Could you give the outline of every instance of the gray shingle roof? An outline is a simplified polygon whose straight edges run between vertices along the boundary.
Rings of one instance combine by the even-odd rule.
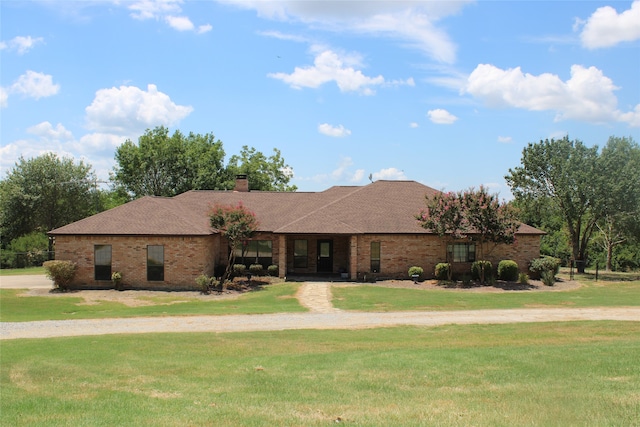
[[[425,196],[432,196],[438,191],[414,181],[377,181],[365,186],[332,187],[322,192],[275,192],[189,191],[173,198],[145,197],[54,230],[49,234],[56,235],[206,235],[214,233],[209,224],[208,212],[214,204],[233,205],[241,203],[257,215],[260,231],[292,234],[356,234],[379,233],[423,234],[430,232],[420,226],[415,217],[425,206]],[[544,234],[539,230],[523,224],[518,234]]]

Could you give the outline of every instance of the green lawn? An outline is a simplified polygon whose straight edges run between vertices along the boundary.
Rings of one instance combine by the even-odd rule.
[[[247,293],[236,299],[218,300],[200,300],[182,295],[178,292],[166,294],[145,300],[155,303],[153,305],[130,307],[120,303],[104,301],[91,305],[83,304],[84,300],[70,292],[69,296],[17,296],[25,290],[0,290],[0,322],[15,322],[41,320],[79,319],[148,316],[250,314],[285,312],[302,312],[307,310],[300,305],[294,296],[300,284],[292,283],[283,283],[265,286],[260,290]]]
[[[24,275],[44,275],[45,271],[43,267],[29,267],[31,268],[8,269],[0,269],[0,276]]]
[[[101,426],[124,425],[153,426],[326,426],[340,420],[346,425],[389,426],[494,426],[637,425],[640,418],[640,331],[639,322],[572,322],[564,323],[447,326],[431,328],[397,328],[345,331],[288,331],[234,334],[152,334],[3,341],[0,350],[0,408],[3,426]]]
[[[610,282],[598,282],[587,282],[580,289],[558,292],[546,291],[540,292],[526,291],[490,293],[442,289],[422,289],[394,288],[372,285],[337,287],[332,287],[333,305],[338,308],[346,310],[375,311],[385,312],[390,311],[423,310],[464,310],[535,307],[582,307],[605,306],[640,306],[640,281]]]

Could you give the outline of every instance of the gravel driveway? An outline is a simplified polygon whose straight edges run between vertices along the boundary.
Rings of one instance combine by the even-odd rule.
[[[21,322],[0,322],[0,339],[39,338],[70,336],[117,334],[184,332],[231,332],[270,331],[300,329],[355,329],[397,326],[401,325],[432,326],[451,324],[492,324],[592,320],[640,321],[640,307],[557,308],[539,308],[430,312],[391,312],[387,313],[365,312],[349,312],[336,309],[331,306],[330,283],[303,283],[297,295],[302,305],[310,309],[309,313],[285,313],[254,315],[188,316],[96,319]]]

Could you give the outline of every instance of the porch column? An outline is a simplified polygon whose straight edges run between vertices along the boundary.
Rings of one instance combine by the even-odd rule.
[[[350,256],[349,269],[350,279],[354,281],[358,280],[357,276],[358,258],[358,247],[357,240],[358,240],[356,235],[351,235],[350,240]]]
[[[287,268],[287,254],[286,235],[279,235],[279,255],[278,266],[279,278],[283,278],[286,276]]]

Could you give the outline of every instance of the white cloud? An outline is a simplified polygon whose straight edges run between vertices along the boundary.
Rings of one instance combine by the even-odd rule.
[[[381,169],[380,171],[372,173],[372,177],[374,181],[379,180],[406,180],[407,178],[403,170],[398,170],[397,168],[391,167],[392,168]]]
[[[340,160],[337,168],[331,172],[331,178],[336,181],[347,181],[353,183],[360,181],[364,175],[364,169],[358,169],[354,172],[350,172],[350,167],[353,166],[353,160],[349,157],[345,157]]]
[[[188,17],[182,16],[170,16],[172,15],[164,17],[165,21],[169,24],[169,26],[179,31],[189,31],[194,30],[195,26]]]
[[[30,36],[17,36],[7,42],[0,42],[0,50],[6,49],[10,51],[16,51],[20,55],[24,54],[33,48],[36,44],[41,43],[45,40],[41,37],[33,38]]]
[[[498,136],[497,140],[501,143],[511,143],[512,141],[512,137],[508,136]]]
[[[139,0],[132,3],[125,3],[130,11],[132,11],[131,15],[134,19],[143,20],[153,19],[166,22],[172,28],[178,31],[194,31],[199,34],[202,34],[211,31],[212,27],[209,23],[196,27],[189,17],[181,15],[182,11],[181,5],[184,0]]]
[[[594,49],[614,46],[623,42],[632,41],[640,39],[640,0],[636,0],[632,3],[631,8],[619,14],[613,7],[609,6],[600,7],[588,18],[580,35],[583,46],[590,49]]]
[[[57,94],[61,88],[58,84],[54,84],[52,76],[41,73],[28,70],[25,74],[21,75],[9,88],[7,92],[21,94],[35,99],[39,99],[43,97],[48,97]]]
[[[181,12],[181,8],[179,4],[182,3],[182,0],[163,0],[159,1],[151,0],[139,0],[128,5],[128,9],[132,11],[131,16],[136,19],[142,20],[151,19],[158,19],[158,17]]]
[[[194,109],[190,106],[181,106],[176,104],[165,94],[158,91],[155,85],[149,84],[146,92],[134,86],[124,86],[98,90],[92,104],[86,108],[87,125],[89,129],[99,132],[113,133],[121,135],[139,134],[146,129],[161,125],[170,126],[175,124],[190,114]]]
[[[436,110],[431,110],[427,112],[428,117],[433,123],[440,124],[452,124],[459,119],[458,117],[443,109],[434,109]]]
[[[411,122],[409,125],[410,128],[418,128],[419,126],[419,124],[415,122]]]
[[[454,63],[456,54],[456,47],[444,30],[435,26],[439,20],[457,13],[470,1],[445,2],[425,1],[337,1],[330,2],[304,1],[224,0],[225,3],[230,3],[246,9],[255,9],[261,17],[275,20],[301,22],[311,26],[337,32],[349,32],[386,37],[397,40],[422,51],[433,59],[446,63]]]
[[[635,122],[635,112],[623,113],[617,110],[617,99],[613,92],[618,89],[609,78],[603,75],[602,71],[594,67],[586,68],[576,64],[571,67],[571,78],[564,83],[557,75],[546,73],[536,76],[522,72],[520,67],[504,70],[489,64],[479,64],[469,77],[466,86],[462,92],[466,92],[477,98],[482,99],[489,107],[513,107],[533,111],[556,111],[556,121],[571,119],[595,123],[602,123],[614,121],[626,122],[633,126]]]
[[[296,89],[300,89],[304,87],[311,88],[317,88],[322,85],[329,82],[334,81],[342,92],[350,92],[354,91],[366,95],[371,95],[375,93],[371,87],[383,84],[385,81],[383,76],[371,77],[366,76],[359,70],[357,70],[353,67],[359,65],[357,58],[348,56],[341,56],[330,50],[325,50],[318,54],[315,58],[313,66],[309,66],[302,68],[297,66],[291,74],[281,73],[272,73],[268,74],[269,77],[281,80]]]
[[[270,30],[272,31],[261,31],[257,34],[267,37],[269,37],[281,40],[298,42],[303,43],[310,42],[307,38],[302,36],[289,34],[285,34],[278,31]]]
[[[203,34],[208,32],[212,30],[213,29],[212,25],[208,24],[204,24],[206,25],[200,25],[198,28],[197,33],[199,34]]]
[[[7,90],[4,87],[0,87],[0,107],[3,108],[8,106],[8,94]]]
[[[343,125],[333,126],[327,123],[323,123],[318,126],[318,131],[322,134],[333,137],[343,137],[348,136],[352,133],[349,129],[345,129]]]
[[[73,136],[71,132],[66,129],[63,125],[59,123],[54,128],[51,123],[47,121],[38,124],[27,129],[28,133],[38,136],[43,139],[48,141],[55,142],[65,142],[73,140]]]

